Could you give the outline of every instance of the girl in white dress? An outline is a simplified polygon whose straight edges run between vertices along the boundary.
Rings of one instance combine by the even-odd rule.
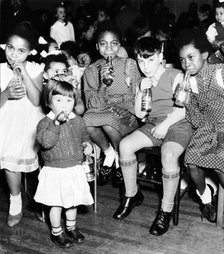
[[[32,172],[38,168],[37,148],[35,145],[35,134],[36,126],[42,115],[39,105],[40,101],[41,90],[43,77],[40,65],[26,61],[30,51],[35,45],[36,37],[29,23],[23,22],[18,25],[10,34],[7,41],[5,51],[7,62],[0,65],[1,72],[0,79],[0,140],[0,169],[4,169],[10,193],[10,199],[9,214],[7,220],[8,226],[12,227],[20,222],[22,215],[21,182],[21,172]]]
[[[57,21],[51,26],[50,31],[50,37],[54,39],[57,42],[58,46],[59,48],[61,44],[61,43],[67,41],[75,41],[75,34],[73,24],[69,21],[67,19],[66,10],[64,5],[60,4],[56,6],[56,15]]]

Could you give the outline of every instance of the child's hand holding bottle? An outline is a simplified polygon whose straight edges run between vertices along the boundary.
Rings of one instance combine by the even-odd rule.
[[[92,153],[92,149],[93,149],[91,144],[88,142],[83,142],[82,147],[83,145],[83,151],[85,155],[90,155]]]
[[[55,121],[55,125],[59,125],[65,123],[67,120],[68,122],[69,116],[69,115],[63,111],[62,111],[56,116]]]

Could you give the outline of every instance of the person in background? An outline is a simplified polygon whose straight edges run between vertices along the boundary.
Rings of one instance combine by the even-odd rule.
[[[35,142],[36,127],[43,114],[39,106],[42,88],[43,74],[43,69],[39,64],[26,61],[30,52],[35,46],[37,42],[37,38],[33,29],[28,22],[22,22],[15,27],[9,34],[6,44],[5,53],[7,62],[1,63],[0,67],[1,71],[0,92],[0,120],[1,124],[0,141],[0,169],[4,170],[9,188],[10,197],[9,212],[7,219],[7,225],[12,227],[19,223],[22,217],[21,177],[23,173],[33,172],[39,168],[38,156],[37,155],[38,147]]]
[[[56,15],[55,15],[57,19],[55,23],[50,27],[50,37],[54,39],[57,43],[59,48],[61,44],[61,43],[67,41],[75,41],[75,34],[73,24],[69,21],[67,20],[66,11],[64,4],[59,4],[55,6],[56,11]]]
[[[119,146],[120,156],[120,163],[125,185],[125,194],[120,205],[113,216],[114,219],[119,220],[123,219],[129,215],[134,207],[139,205],[143,202],[144,197],[137,184],[137,161],[136,152],[145,147],[161,147],[162,180],[163,186],[163,195],[161,207],[156,217],[149,230],[150,233],[156,236],[160,236],[167,232],[172,215],[174,200],[180,177],[180,169],[178,161],[188,144],[192,134],[192,129],[190,124],[185,119],[185,109],[176,107],[174,103],[174,96],[176,87],[183,79],[183,75],[180,70],[172,68],[164,68],[161,63],[163,56],[161,51],[162,47],[160,42],[156,38],[144,37],[137,41],[135,48],[136,58],[140,69],[146,77],[138,87],[135,103],[135,113],[137,117],[141,119],[145,118],[145,124],[141,127],[122,139]],[[152,98],[151,111],[142,110],[141,105],[143,94],[143,90],[149,88],[152,90]]]
[[[77,102],[77,91],[72,85],[64,81],[54,80],[51,79],[44,87],[43,95],[45,106],[49,107],[50,111],[39,123],[37,127],[36,139],[40,147],[41,155],[44,165],[39,174],[39,181],[36,193],[34,197],[37,203],[41,203],[50,207],[50,211],[49,215],[51,228],[51,232],[50,236],[52,241],[58,246],[62,248],[67,248],[71,246],[73,242],[80,243],[84,241],[85,237],[76,226],[77,206],[82,205],[89,205],[93,204],[93,200],[82,163],[83,161],[83,154],[90,155],[92,151],[92,147],[89,136],[87,134],[86,126],[84,120],[72,111]],[[66,225],[66,233],[64,233],[61,224],[61,215],[63,207],[65,209]]]
[[[185,153],[185,162],[189,169],[191,177],[196,187],[196,192],[201,201],[200,205],[201,215],[211,222],[216,222],[216,206],[213,197],[213,190],[210,185],[206,184],[206,171],[213,175],[217,174],[222,185],[224,186],[224,158],[223,154],[224,144],[223,140],[224,134],[224,116],[223,112],[224,102],[224,64],[208,64],[208,58],[211,50],[211,45],[207,39],[205,33],[199,29],[192,29],[190,30],[185,30],[177,37],[176,42],[182,67],[185,71],[190,73],[189,81],[191,86],[190,100],[186,107],[186,118],[191,124],[194,129],[194,133],[188,146]]]
[[[52,79],[56,79],[66,81],[72,84],[77,90],[77,102],[74,108],[76,114],[81,115],[84,113],[85,109],[84,104],[82,98],[81,91],[77,88],[78,83],[77,79],[72,74],[69,70],[69,64],[65,55],[61,54],[56,55],[52,54],[52,55],[47,56],[44,63],[45,65],[44,70],[44,74],[43,74],[45,81],[46,84],[48,80]]]
[[[206,32],[207,37],[209,41],[212,45],[214,49],[215,53],[210,57],[209,61],[213,63],[220,63],[224,62],[224,46],[222,45],[224,42],[224,2],[220,0],[216,3],[215,8],[215,16],[216,22],[211,24]]]
[[[111,23],[103,22],[102,23],[96,32],[96,46],[102,58],[89,65],[84,72],[84,88],[85,102],[87,110],[84,115],[84,119],[86,123],[88,132],[94,143],[99,146],[104,155],[103,165],[102,166],[99,173],[99,180],[102,182],[107,182],[110,178],[114,161],[116,169],[114,172],[116,177],[115,178],[117,182],[122,182],[122,177],[119,166],[118,157],[119,151],[118,149],[120,140],[138,127],[137,119],[134,115],[134,102],[136,87],[140,83],[141,76],[136,63],[133,59],[126,59],[117,56],[120,46],[120,37],[118,28]],[[102,78],[110,73],[110,84],[107,85],[107,79]],[[110,70],[109,68],[108,57],[111,58],[110,63]]]

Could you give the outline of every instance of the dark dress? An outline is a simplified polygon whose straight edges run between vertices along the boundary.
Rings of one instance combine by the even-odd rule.
[[[140,72],[138,70],[136,62],[132,59],[127,59],[116,57],[113,61],[114,72],[115,76],[112,85],[108,87],[105,96],[98,91],[99,87],[100,81],[99,69],[101,65],[105,63],[105,59],[101,59],[92,64],[85,70],[84,77],[84,89],[85,99],[87,110],[84,115],[84,119],[86,123],[87,127],[90,126],[110,126],[119,131],[122,136],[124,136],[136,129],[138,127],[137,120],[134,114],[134,108],[136,89],[140,82],[141,78]],[[113,106],[117,106],[123,109],[127,110],[127,115],[122,118],[115,115],[115,113],[111,112],[110,109]]]
[[[224,64],[213,64],[211,65],[207,65],[196,75],[196,79],[199,93],[192,93],[190,103],[187,107],[186,118],[192,124],[195,129],[194,133],[185,154],[185,160],[186,164],[193,164],[200,167],[215,169],[218,169],[224,173]]]

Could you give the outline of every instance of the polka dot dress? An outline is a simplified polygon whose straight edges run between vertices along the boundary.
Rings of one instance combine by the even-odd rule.
[[[141,76],[139,72],[135,61],[131,59],[128,59],[129,63],[129,70],[127,70],[127,59],[117,57],[113,60],[114,74],[114,80],[111,86],[107,87],[105,91],[99,89],[101,80],[100,79],[100,66],[104,64],[106,60],[101,59],[91,65],[86,70],[84,74],[84,91],[87,110],[84,115],[84,119],[87,126],[110,126],[119,131],[122,136],[124,136],[136,129],[138,126],[136,118],[134,114],[134,107],[136,87],[140,84]],[[121,111],[123,111],[122,116],[118,116],[113,112],[111,111],[111,107],[117,108]]]
[[[187,109],[187,118],[196,129],[193,135],[185,154],[185,162],[188,164],[193,164],[197,166],[214,169],[218,169],[224,172],[224,88],[223,84],[224,76],[224,64],[216,64],[212,65],[208,65],[199,72],[196,77],[199,94],[192,93],[191,98],[191,102]],[[220,74],[220,78],[218,81],[218,72]]]

